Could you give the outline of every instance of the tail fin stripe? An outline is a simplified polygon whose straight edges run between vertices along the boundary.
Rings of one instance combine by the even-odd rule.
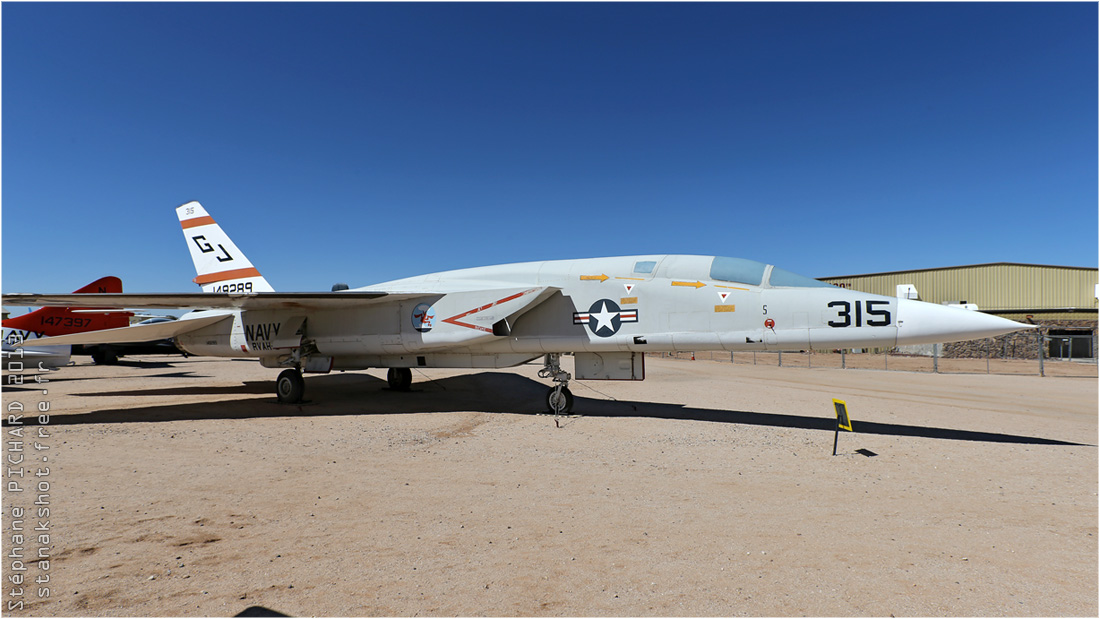
[[[214,273],[209,273],[200,275],[193,279],[193,282],[200,285],[223,281],[229,279],[248,277],[258,277],[261,275],[255,267],[229,270]]]
[[[272,287],[208,212],[197,202],[192,201],[175,208],[197,277],[192,280],[206,292],[274,292]]]
[[[200,226],[212,224],[216,223],[214,219],[210,216],[204,216],[185,220],[180,222],[183,229],[187,229]]]

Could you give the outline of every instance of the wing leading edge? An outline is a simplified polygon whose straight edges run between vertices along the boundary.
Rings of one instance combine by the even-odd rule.
[[[170,309],[178,308],[211,309],[273,310],[282,309],[352,309],[377,302],[404,300],[434,296],[426,293],[396,293],[361,291],[289,293],[275,292],[247,293],[154,293],[84,294],[55,294],[21,293],[3,295],[3,305],[27,306],[127,308]]]
[[[3,303],[13,305],[69,306],[75,302],[107,308],[137,307],[158,309],[188,307],[200,310],[216,310],[212,315],[188,314],[178,321],[125,327],[38,339],[42,345],[87,345],[147,341],[183,335],[232,318],[241,311],[269,312],[273,310],[304,312],[307,317],[314,312],[363,309],[389,303],[418,300],[464,310],[441,320],[452,329],[435,329],[428,338],[436,346],[467,344],[474,340],[509,334],[511,324],[521,315],[544,301],[560,289],[556,287],[541,286],[532,288],[495,288],[453,293],[395,293],[358,291],[327,293],[213,293],[177,294],[173,293],[137,294],[39,294],[33,293],[4,295]]]

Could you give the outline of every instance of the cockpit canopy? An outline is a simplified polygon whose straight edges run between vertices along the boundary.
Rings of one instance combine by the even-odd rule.
[[[744,259],[718,256],[713,259],[710,272],[710,279],[766,287],[832,287],[829,284],[776,267],[755,261]]]

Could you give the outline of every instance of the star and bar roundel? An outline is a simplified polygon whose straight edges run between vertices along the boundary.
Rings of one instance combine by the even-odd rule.
[[[599,337],[609,337],[617,333],[624,322],[638,322],[638,309],[622,310],[614,301],[607,299],[601,299],[592,304],[589,312],[573,312],[573,324],[587,324],[592,333]]]

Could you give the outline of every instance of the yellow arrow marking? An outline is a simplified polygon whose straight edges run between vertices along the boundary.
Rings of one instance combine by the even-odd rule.
[[[604,274],[600,275],[581,275],[579,280],[586,281],[593,280],[603,282],[610,278]]]
[[[645,281],[644,278],[626,277],[615,277],[615,279],[622,280],[624,280]]]
[[[716,288],[719,288],[737,290],[747,291],[750,289],[745,288],[730,286],[719,285],[715,285]]]
[[[678,286],[693,287],[697,289],[706,286],[706,285],[698,281],[694,282],[690,282],[672,281],[671,284],[673,286]]]

